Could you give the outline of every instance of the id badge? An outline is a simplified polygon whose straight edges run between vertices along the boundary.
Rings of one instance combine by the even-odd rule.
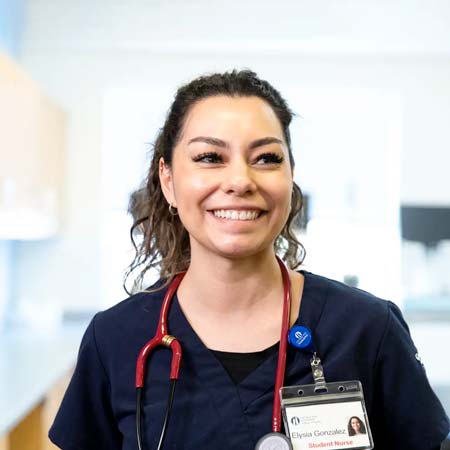
[[[373,442],[366,411],[361,382],[353,381],[326,383],[319,383],[315,384],[285,387],[280,390],[281,403],[285,428],[286,432],[290,439],[294,450],[328,449],[333,450],[360,449],[373,449]]]

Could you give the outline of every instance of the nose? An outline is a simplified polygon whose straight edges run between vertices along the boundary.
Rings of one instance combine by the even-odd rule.
[[[254,192],[256,189],[256,185],[253,174],[251,169],[245,160],[239,159],[230,164],[224,175],[224,179],[222,183],[222,190],[228,194],[235,195],[243,195]]]

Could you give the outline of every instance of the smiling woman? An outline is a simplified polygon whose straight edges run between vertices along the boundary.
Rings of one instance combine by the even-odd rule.
[[[371,448],[372,435],[377,450],[437,450],[450,428],[449,422],[430,386],[401,313],[393,303],[306,271],[296,271],[305,253],[294,232],[293,223],[303,204],[300,190],[293,180],[294,165],[289,130],[292,113],[278,91],[251,71],[236,71],[197,78],[179,89],[155,144],[151,163],[145,185],[132,195],[129,208],[134,220],[131,235],[137,252],[128,275],[140,269],[131,297],[94,317],[83,339],[75,372],[49,436],[62,450],[177,449],[251,450],[320,448],[325,444],[316,440],[306,444],[296,441],[298,434],[282,435],[280,387],[295,384],[295,392],[302,392],[319,380],[321,389],[334,385],[359,386],[360,380],[366,400],[348,404],[324,403],[310,425],[330,429],[349,418],[348,412],[337,418],[334,413],[349,405],[362,419],[350,418],[349,433],[366,435],[357,448]],[[151,267],[160,270],[160,281],[146,290],[139,283]],[[309,338],[307,348],[295,340],[299,331]],[[335,443],[335,448],[348,448],[348,440]],[[313,435],[323,440],[323,429]]]
[[[302,207],[302,195],[300,189],[291,179],[294,167],[289,128],[293,116],[283,97],[268,83],[259,79],[248,70],[199,78],[179,89],[166,121],[156,141],[151,165],[145,186],[133,194],[130,204],[130,211],[136,221],[131,232],[137,240],[144,229],[142,241],[129,272],[140,271],[133,290],[139,286],[146,272],[153,267],[158,268],[165,279],[169,280],[176,273],[187,270],[191,263],[192,239],[183,220],[185,209],[183,181],[194,183],[189,189],[187,196],[208,188],[207,181],[213,179],[217,182],[220,177],[231,184],[231,189],[243,189],[238,184],[251,181],[256,173],[262,174],[267,171],[264,179],[271,183],[290,184],[288,198],[290,205],[287,218],[274,240],[275,251],[295,270],[304,259],[304,249],[294,233],[293,224]],[[249,206],[251,210],[265,210],[258,203],[265,203],[261,193],[247,194],[234,200],[230,195],[220,199],[211,198],[207,211],[219,210],[236,211]],[[175,177],[177,171],[182,173],[176,186],[173,182],[172,169]],[[172,215],[176,206],[181,210],[180,215]],[[171,209],[167,208],[163,190]],[[239,168],[239,160],[245,164]],[[177,192],[181,198],[175,199]]]

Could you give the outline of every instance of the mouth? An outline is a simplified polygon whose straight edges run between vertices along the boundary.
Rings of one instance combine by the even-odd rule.
[[[259,210],[243,210],[221,209],[219,210],[211,210],[210,212],[217,218],[225,220],[251,221],[257,219],[263,215],[265,211]]]

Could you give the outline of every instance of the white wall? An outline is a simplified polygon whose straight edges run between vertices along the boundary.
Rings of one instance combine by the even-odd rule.
[[[18,246],[19,273],[27,283],[22,283],[18,293],[19,299],[32,293],[38,301],[57,297],[70,309],[96,308],[105,303],[100,282],[102,271],[100,245],[101,216],[104,203],[102,193],[103,141],[103,99],[108,89],[124,86],[149,86],[156,92],[167,92],[199,73],[236,67],[249,67],[268,79],[286,95],[295,89],[358,88],[398,96],[403,107],[403,139],[400,196],[403,201],[450,204],[450,185],[447,181],[447,169],[450,165],[450,136],[446,128],[450,118],[450,3],[444,0],[427,3],[416,1],[335,1],[227,2],[202,0],[197,2],[97,1],[80,0],[76,1],[28,0],[21,61],[37,81],[65,108],[69,115],[68,154],[66,173],[66,228],[61,237],[51,242],[23,243]],[[149,130],[148,141],[154,137],[154,130]],[[301,104],[293,107],[301,113]]]

